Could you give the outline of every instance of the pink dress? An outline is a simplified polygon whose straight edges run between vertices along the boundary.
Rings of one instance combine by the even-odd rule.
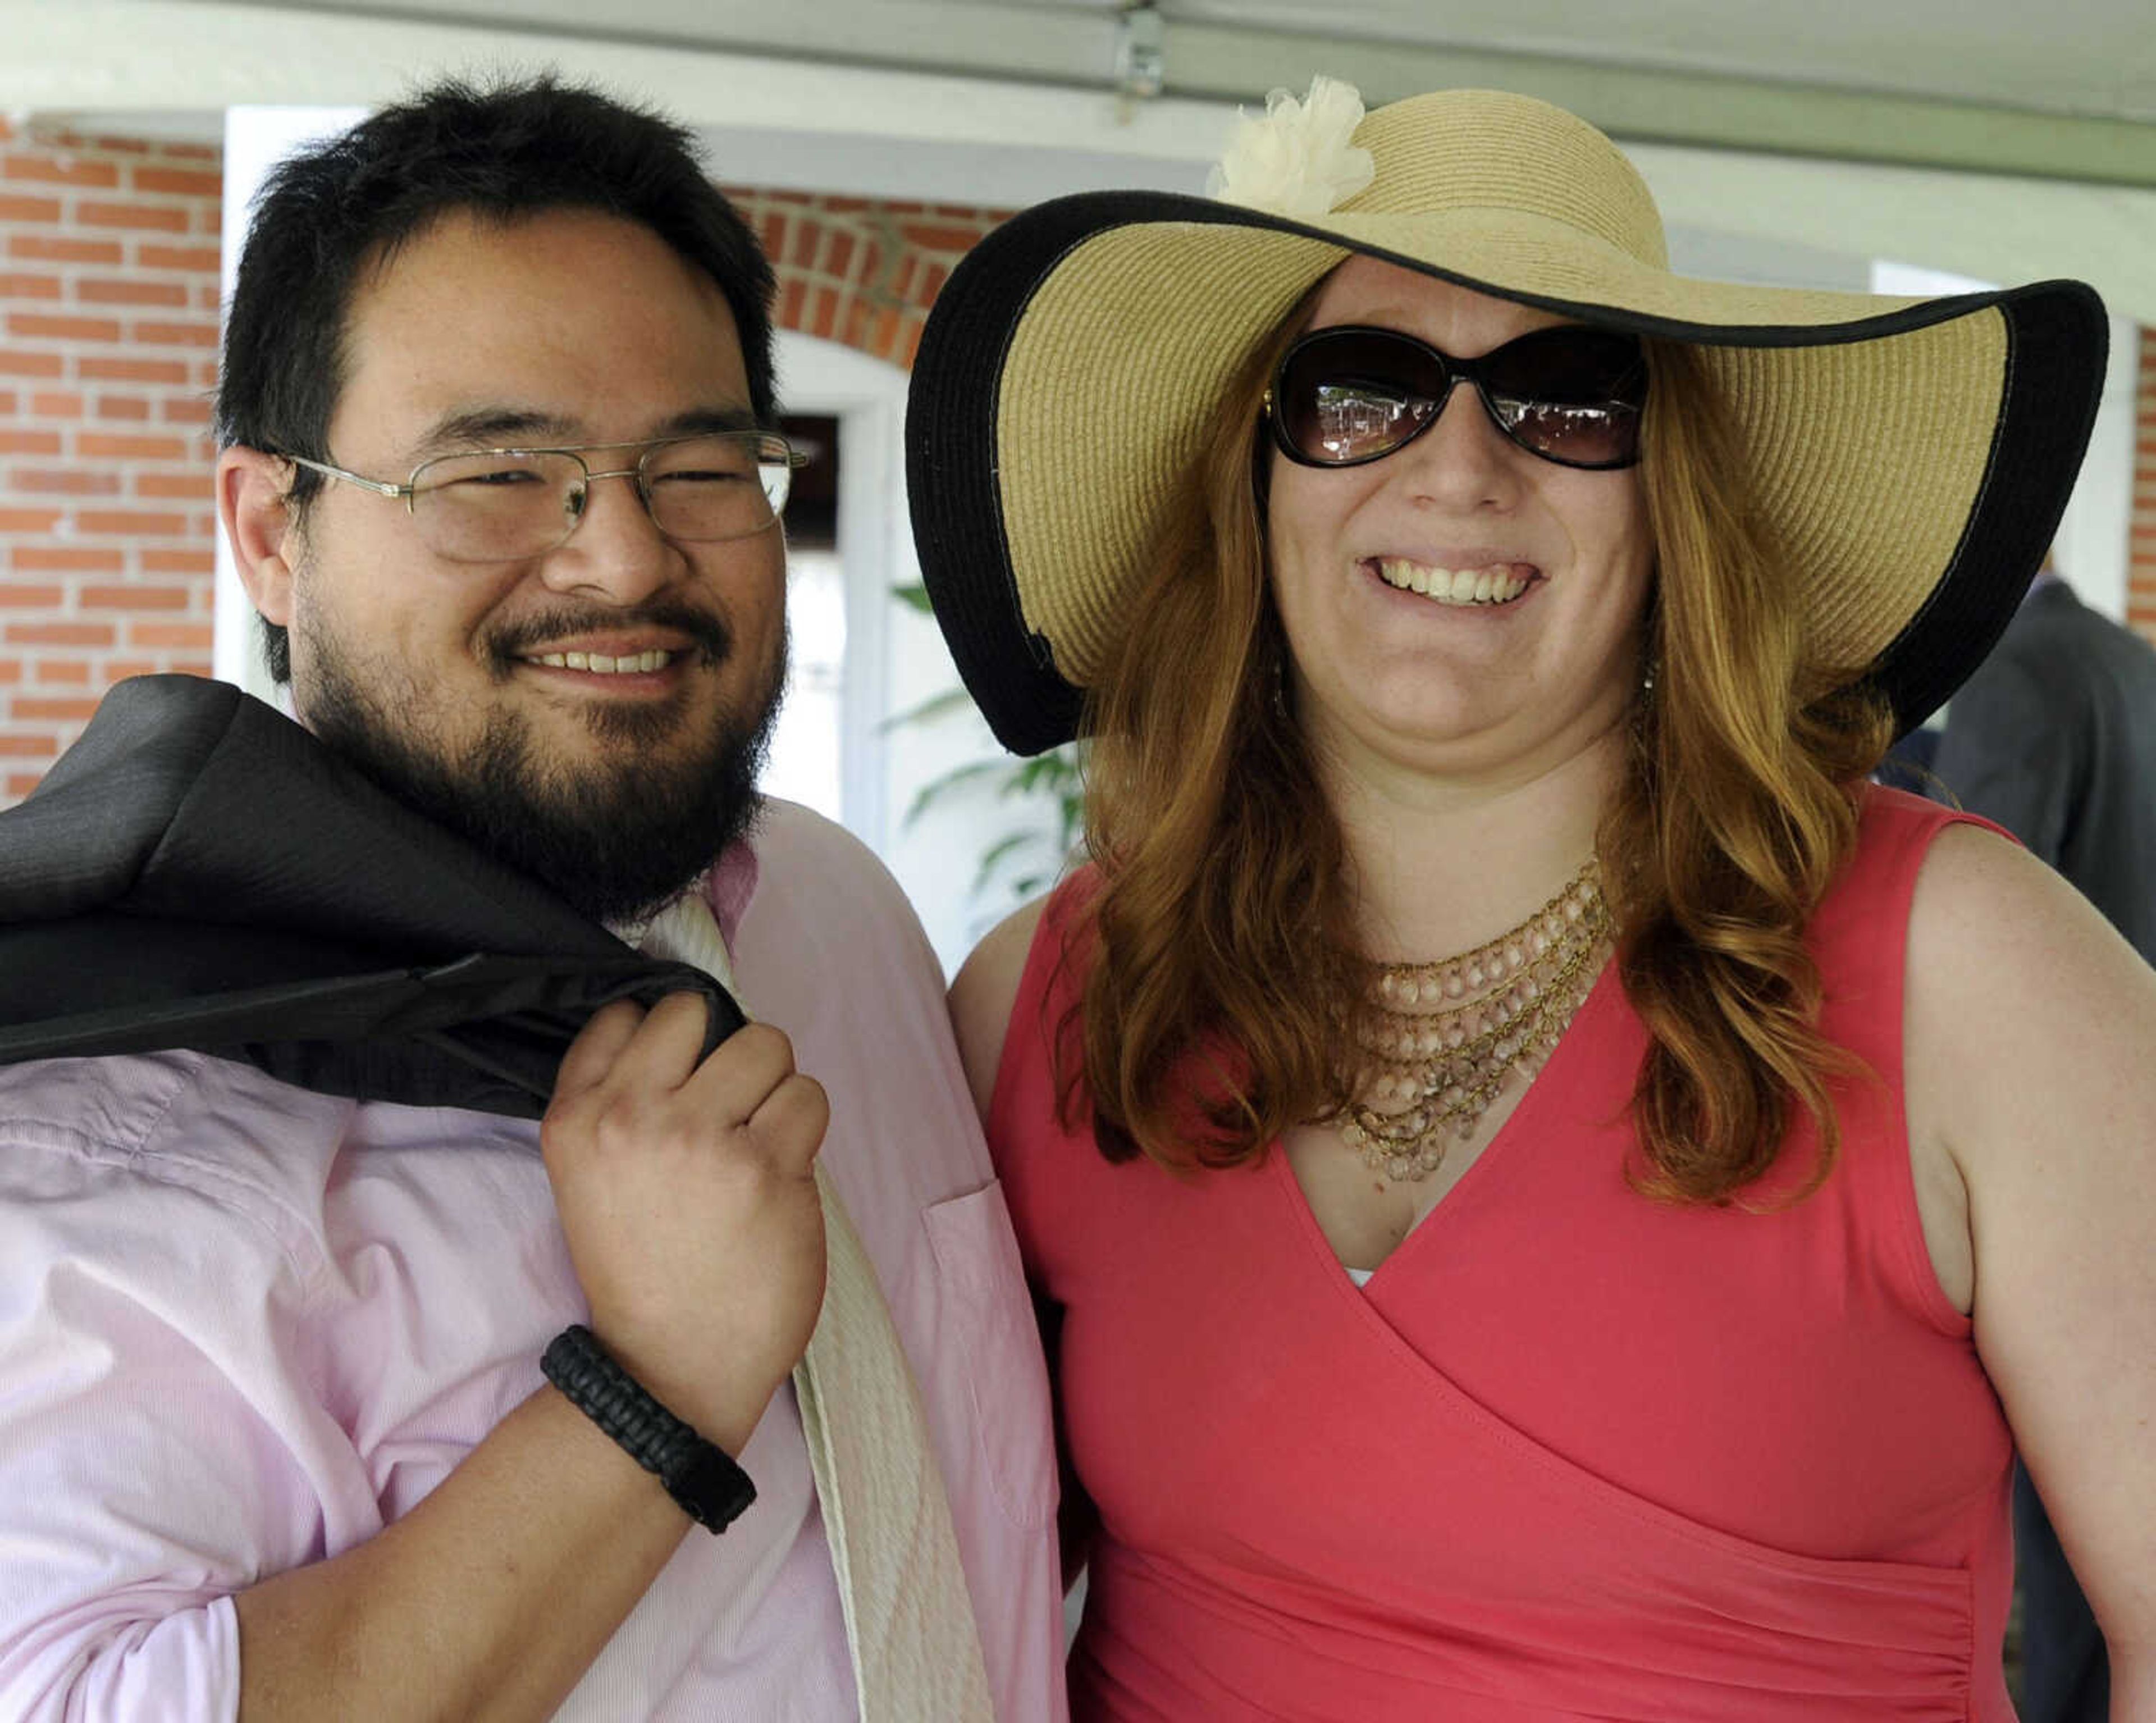
[[[1817,915],[1811,940],[1828,985],[1824,1026],[1876,1074],[1839,1087],[1843,1155],[1823,1190],[1791,1210],[1667,1206],[1628,1188],[1626,1105],[1645,1038],[1611,970],[1605,972],[1537,1083],[1461,1182],[1359,1289],[1336,1260],[1281,1155],[1248,1169],[1176,1178],[1147,1160],[1116,1165],[1055,1121],[1047,1032],[1072,999],[1056,958],[1069,889],[1044,918],[1014,1008],[988,1133],[1035,1292],[1064,1311],[1056,1374],[1075,1467],[1103,1520],[1070,1671],[1075,1720],[1302,1719],[1743,1723],[2011,1719],[1999,1656],[2010,1588],[2010,1433],[1962,1317],[1937,1285],[1916,1207],[1901,1099],[1903,949],[1915,874],[1930,839],[1955,816],[1888,791],[1868,800],[1858,854]],[[1759,1195],[1785,1188],[1810,1165],[1815,1138],[1804,1124]]]

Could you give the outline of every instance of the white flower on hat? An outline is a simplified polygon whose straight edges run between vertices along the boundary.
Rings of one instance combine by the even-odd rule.
[[[1371,183],[1376,171],[1371,153],[1350,141],[1366,111],[1355,86],[1320,74],[1301,101],[1284,88],[1270,92],[1264,116],[1254,118],[1240,111],[1226,152],[1209,177],[1206,193],[1222,201],[1282,217],[1306,219],[1323,215]]]

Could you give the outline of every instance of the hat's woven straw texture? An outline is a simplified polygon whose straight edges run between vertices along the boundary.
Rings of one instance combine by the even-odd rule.
[[[1637,172],[1598,130],[1560,109],[1498,91],[1446,91],[1394,103],[1369,115],[1356,131],[1354,142],[1372,152],[1378,172],[1365,190],[1343,201],[1335,214],[1418,215],[1476,208],[1541,218],[1661,268],[1667,265],[1660,214]]]
[[[1052,643],[1058,670],[1077,683],[1089,685],[1158,526],[1161,507],[1173,479],[1190,464],[1226,403],[1220,398],[1230,372],[1343,253],[1306,239],[1274,234],[1268,246],[1222,248],[1239,230],[1180,224],[1116,230],[1094,241],[1046,283],[1035,302],[1037,338],[1014,341],[1007,359],[998,430],[1011,559],[1027,624]]]
[[[1869,665],[1900,635],[1930,596],[1953,557],[1988,466],[2004,372],[2005,321],[1994,309],[1939,324],[1853,344],[1813,347],[1702,348],[1702,357],[1719,383],[1747,451],[1755,501],[1778,532],[1784,573],[1805,596],[1800,610],[1821,661],[1856,671]]]

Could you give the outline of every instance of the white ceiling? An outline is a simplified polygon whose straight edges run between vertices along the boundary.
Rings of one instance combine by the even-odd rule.
[[[2146,0],[1167,0],[1168,16],[1305,33],[1318,20],[1327,33],[1435,47],[1466,48],[1843,89],[1918,94],[2070,114],[2156,121],[2156,18]],[[1056,6],[1086,0],[1001,0],[1003,4]]]
[[[2156,13],[2143,0],[1156,0],[1167,34],[1170,92],[1248,97],[1263,92],[1217,87],[1219,35],[1291,39],[1316,65],[1332,44],[1382,44],[1427,52],[1483,54],[1840,90],[1917,95],[2068,116],[2156,121]],[[998,64],[1060,81],[1097,81],[1108,69],[1100,50],[1126,0],[637,0],[596,8],[588,0],[302,1],[282,8],[572,31],[594,37],[721,46],[750,44],[937,69]],[[1399,62],[1404,77],[1418,62],[1413,54]]]
[[[2148,0],[1158,0],[1168,98],[1244,102],[1324,69],[1357,81],[1372,103],[1449,84],[1490,83],[1549,96],[1628,139],[2156,186],[2156,10]],[[398,44],[461,38],[628,54],[739,54],[1090,91],[1111,84],[1123,0],[0,0],[13,65],[0,64],[0,105],[59,107],[105,85],[119,105],[141,108],[141,80],[163,77],[167,107],[182,108],[190,83],[229,101],[287,100],[276,93],[229,94],[249,69],[244,50],[205,69],[151,56],[151,41],[226,30],[302,44],[264,63],[305,76],[305,42],[372,31],[376,49],[348,56],[355,71]],[[69,64],[37,64],[38,39],[78,44]],[[711,89],[696,120],[726,124],[724,90]]]
[[[1365,80],[1378,99],[1422,88],[1431,56],[1491,56],[1611,71],[1666,74],[1815,90],[1889,94],[2076,117],[2156,122],[2156,12],[2143,0],[1154,0],[1165,28],[1168,93],[1245,100],[1263,91],[1232,82],[1237,69],[1270,57],[1321,69],[1330,54],[1394,73]],[[595,38],[762,49],[932,69],[987,70],[1083,85],[1106,76],[1121,0],[629,0],[600,8],[584,0],[301,1],[301,9],[575,32]],[[1372,47],[1407,51],[1373,57]]]
[[[718,172],[739,183],[1006,205],[1086,186],[1145,184],[1199,190],[1235,105],[1325,69],[1357,83],[1371,103],[1452,85],[1491,85],[1543,95],[1589,118],[1625,143],[1675,229],[1739,240],[1748,255],[1713,266],[1812,278],[1887,256],[1994,281],[2071,274],[2095,282],[2118,311],[2156,325],[2156,20],[2150,0],[1159,0],[1166,80],[1160,96],[1133,101],[1114,92],[1121,0],[0,0],[0,111],[36,130],[161,128],[214,139],[232,106],[369,106],[442,71],[552,66],[653,103],[703,130]]]

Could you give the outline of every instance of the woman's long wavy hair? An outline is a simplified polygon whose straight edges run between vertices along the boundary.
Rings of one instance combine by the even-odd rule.
[[[1370,1009],[1343,837],[1282,697],[1286,646],[1267,586],[1259,402],[1274,363],[1304,319],[1299,312],[1231,378],[1212,443],[1180,480],[1147,582],[1090,697],[1086,844],[1100,879],[1065,947],[1085,978],[1076,1021],[1065,1025],[1057,1075],[1067,1123],[1088,1108],[1102,1153],[1119,1161],[1142,1153],[1173,1169],[1250,1162],[1288,1127],[1338,1114],[1363,1077],[1358,1016]],[[1641,1189],[1671,1200],[1727,1201],[1774,1164],[1799,1108],[1818,1123],[1820,1151],[1799,1196],[1827,1175],[1839,1142],[1829,1083],[1855,1062],[1818,1031],[1820,980],[1802,939],[1812,912],[1856,843],[1857,783],[1885,752],[1892,720],[1845,668],[1810,660],[1792,589],[1758,517],[1716,385],[1690,347],[1652,340],[1641,470],[1658,576],[1642,644],[1655,678],[1638,711],[1627,772],[1597,835],[1604,891],[1618,928],[1620,980],[1651,1038],[1633,1097]]]

